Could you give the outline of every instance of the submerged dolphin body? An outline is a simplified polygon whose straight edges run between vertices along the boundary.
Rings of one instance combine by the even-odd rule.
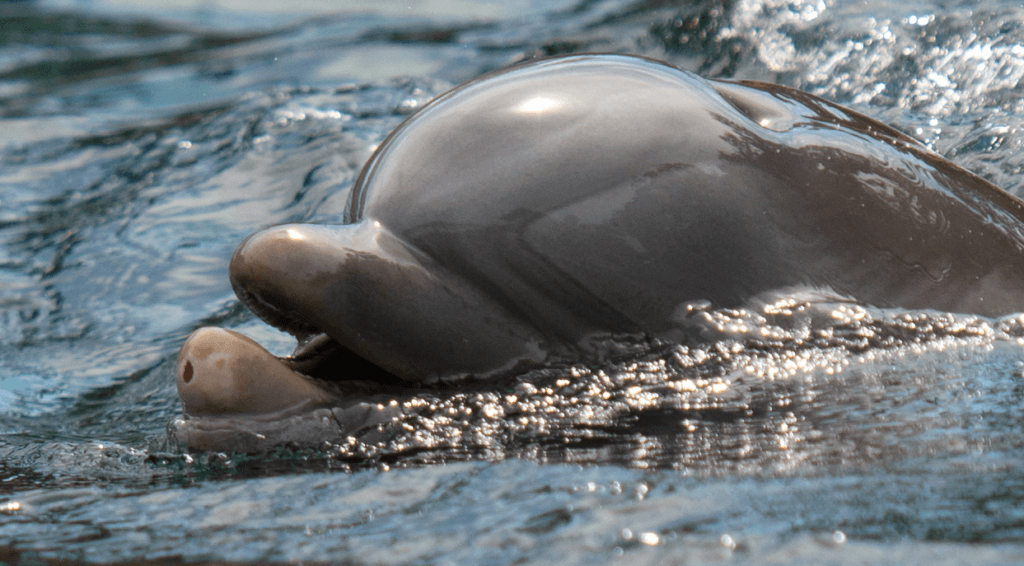
[[[767,83],[710,81],[653,60],[620,55],[579,55],[532,62],[484,76],[441,95],[398,127],[369,160],[353,189],[343,225],[285,225],[258,232],[241,243],[230,264],[231,282],[241,300],[266,322],[299,336],[300,346],[291,358],[277,359],[252,341],[229,331],[205,328],[190,336],[178,359],[177,382],[186,415],[272,414],[298,406],[329,405],[337,398],[302,375],[331,371],[340,379],[364,379],[338,352],[350,352],[384,370],[395,385],[508,372],[521,364],[587,357],[604,336],[629,334],[673,342],[687,341],[687,315],[696,303],[727,308],[745,306],[767,293],[806,288],[866,304],[993,316],[1024,310],[1024,207],[1020,201],[883,124],[808,94]]]

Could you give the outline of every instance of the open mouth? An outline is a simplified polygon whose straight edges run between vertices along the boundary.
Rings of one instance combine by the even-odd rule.
[[[344,396],[386,393],[401,384],[400,380],[354,354],[323,333],[296,335],[298,342],[293,354],[283,357],[275,356],[254,340],[234,331],[213,327],[205,327],[194,331],[181,350],[177,364],[177,388],[187,415],[259,414],[322,406],[338,406]]]
[[[306,363],[292,364],[289,357],[279,359],[250,338],[233,331],[214,327],[205,327],[195,331],[186,342],[179,355],[176,370],[178,392],[186,414],[196,416],[219,415],[262,414],[276,413],[285,410],[327,405],[335,401],[336,395],[308,373],[312,365],[305,356],[300,359]],[[321,356],[331,350],[325,349]]]
[[[232,285],[240,301],[265,322],[296,337],[297,345],[292,354],[282,357],[275,356],[255,341],[231,330],[209,327],[198,329],[188,338],[179,355],[176,370],[178,392],[187,416],[268,415],[343,405],[342,398],[354,394],[384,393],[401,380],[359,357],[337,342],[315,318],[330,318],[323,305],[324,289],[329,286],[336,262],[324,247],[311,247],[306,236],[293,227],[259,232],[241,244],[232,259],[230,268]],[[310,227],[309,235],[318,227]]]
[[[206,451],[259,452],[279,446],[319,446],[387,423],[398,415],[400,407],[379,394],[388,391],[391,376],[361,360],[323,333],[302,338],[292,356],[276,357],[252,339],[228,329],[205,327],[194,331],[181,350],[177,363],[177,387],[185,413],[168,424],[169,438],[191,450]]]
[[[292,355],[278,358],[252,340],[229,330],[205,327],[194,332],[183,347],[177,363],[177,387],[186,415],[265,414],[296,407],[334,406],[353,393],[383,393],[415,387],[427,387],[468,376],[487,377],[516,370],[521,363],[536,363],[546,358],[540,334],[469,283],[434,263],[432,259],[399,240],[377,221],[365,220],[338,226],[292,224],[269,228],[249,236],[236,250],[229,265],[230,282],[241,302],[267,323],[295,336],[298,343]]]

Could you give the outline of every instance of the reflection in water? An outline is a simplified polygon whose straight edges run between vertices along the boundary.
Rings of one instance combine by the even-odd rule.
[[[996,350],[1009,357],[1018,356],[1024,321],[1013,317],[994,322],[985,318],[866,309],[849,303],[800,302],[786,297],[759,310],[699,310],[692,313],[693,325],[707,341],[704,346],[671,346],[609,339],[604,349],[611,363],[594,367],[580,365],[539,370],[500,383],[488,382],[374,397],[375,407],[353,427],[350,414],[321,410],[287,422],[257,423],[215,417],[178,419],[171,427],[175,435],[200,434],[236,427],[251,431],[236,442],[239,449],[258,449],[286,441],[308,446],[327,446],[325,457],[348,461],[427,464],[467,459],[526,458],[550,462],[617,463],[638,468],[675,468],[698,474],[786,474],[799,470],[862,469],[936,453],[949,457],[966,454],[992,442],[1004,442],[1006,431],[977,436],[972,417],[957,408],[968,395],[969,368],[974,352]],[[994,382],[991,394],[1000,395],[1001,386]],[[1004,398],[999,405],[1016,403]]]

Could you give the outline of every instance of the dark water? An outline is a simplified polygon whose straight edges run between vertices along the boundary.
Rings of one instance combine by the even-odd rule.
[[[703,348],[619,352],[606,367],[551,368],[504,388],[483,386],[398,397],[395,423],[322,450],[283,450],[261,455],[186,454],[166,441],[166,425],[180,413],[172,379],[173,360],[185,336],[201,324],[233,327],[285,354],[292,340],[266,327],[238,305],[227,282],[226,261],[243,236],[268,224],[339,219],[348,188],[375,145],[410,112],[454,84],[526,57],[580,51],[628,52],[652,56],[711,77],[759,79],[795,86],[855,108],[916,136],[941,154],[1022,196],[1021,118],[1024,114],[1024,11],[1017,2],[846,2],[765,0],[741,2],[525,2],[493,4],[468,1],[402,3],[230,3],[0,2],[0,546],[0,561],[256,560],[367,563],[752,563],[1020,563],[1024,558],[1024,325],[1018,317],[997,320],[841,307],[832,321],[759,312],[707,313],[721,331]],[[756,340],[741,328],[767,330]]]

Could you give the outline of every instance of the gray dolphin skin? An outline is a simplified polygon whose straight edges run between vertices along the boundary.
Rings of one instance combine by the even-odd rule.
[[[241,243],[230,263],[231,282],[242,302],[268,323],[298,336],[300,345],[291,357],[276,358],[253,341],[227,330],[204,328],[191,335],[178,358],[177,385],[186,415],[264,414],[337,402],[338,397],[306,376],[335,373],[334,379],[383,380],[394,388],[470,376],[486,377],[556,360],[588,359],[604,336],[633,335],[680,343],[689,339],[686,317],[694,305],[739,308],[767,293],[804,288],[870,305],[996,316],[1024,310],[1024,207],[1020,201],[886,125],[808,94],[772,84],[707,80],[655,60],[623,55],[576,55],[529,62],[482,77],[439,96],[399,126],[374,153],[359,177],[340,225],[283,225],[258,232]],[[367,373],[358,359],[381,369]]]

